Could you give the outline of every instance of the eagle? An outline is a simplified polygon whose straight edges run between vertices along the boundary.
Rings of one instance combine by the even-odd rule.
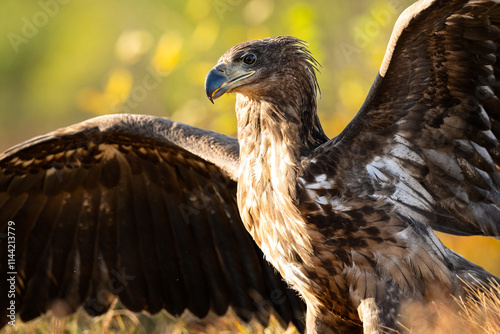
[[[443,245],[433,230],[458,235],[500,236],[500,60],[500,0],[420,0],[408,8],[398,19],[377,77],[357,115],[339,135],[330,140],[324,133],[317,114],[317,64],[304,41],[284,36],[244,42],[226,51],[206,77],[205,90],[210,102],[228,93],[235,93],[238,139],[157,117],[124,114],[99,117],[28,140],[0,154],[0,290],[14,293],[11,298],[0,299],[0,326],[8,322],[11,303],[24,322],[55,308],[69,315],[81,305],[91,315],[103,314],[116,296],[129,310],[155,313],[163,309],[176,316],[187,310],[202,318],[210,311],[222,315],[230,305],[244,322],[254,318],[266,325],[271,313],[277,315],[284,326],[291,322],[302,332],[312,333],[379,333],[386,330],[405,331],[399,319],[402,308],[411,303],[449,302],[467,293],[468,288],[500,280]]]

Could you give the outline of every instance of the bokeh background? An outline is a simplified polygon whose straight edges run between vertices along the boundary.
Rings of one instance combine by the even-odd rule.
[[[1,6],[0,40],[0,151],[31,137],[102,114],[127,112],[156,115],[230,135],[235,135],[234,96],[224,97],[212,105],[205,96],[203,87],[205,75],[227,49],[244,40],[280,35],[293,35],[309,42],[313,54],[322,65],[319,81],[322,92],[319,102],[320,117],[327,134],[332,137],[339,133],[360,107],[378,70],[393,26],[399,14],[414,1],[404,0],[310,1],[288,0],[155,0],[141,2],[128,0],[44,0],[36,1],[2,0]],[[459,238],[439,235],[447,245],[493,273],[500,276],[500,242],[490,238]]]

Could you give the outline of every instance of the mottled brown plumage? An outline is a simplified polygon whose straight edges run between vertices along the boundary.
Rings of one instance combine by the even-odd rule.
[[[471,0],[419,0],[399,18],[381,69],[359,113],[339,136],[329,141],[321,127],[316,113],[316,62],[302,41],[289,36],[244,42],[227,51],[207,77],[206,92],[211,101],[229,92],[237,93],[238,140],[147,115],[116,115],[97,118],[28,141],[0,155],[0,231],[6,232],[9,219],[17,223],[16,305],[22,319],[29,320],[62,303],[68,314],[82,304],[91,315],[105,312],[116,294],[129,310],[156,312],[163,308],[176,315],[188,309],[201,318],[210,310],[222,315],[230,305],[244,321],[256,316],[264,325],[274,309],[285,323],[292,322],[302,330],[303,304],[283,285],[282,276],[307,304],[307,333],[405,331],[398,318],[401,309],[411,303],[452,302],[452,297],[466,293],[462,280],[473,285],[497,278],[443,246],[432,230],[461,235],[500,236],[500,187],[498,139],[500,135],[500,5],[499,1]],[[6,239],[0,237],[0,291],[8,290]],[[5,304],[0,304],[0,324],[5,322]],[[274,274],[256,244],[279,273]]]
[[[485,282],[493,276],[447,249],[436,237],[432,229],[462,235],[500,235],[500,188],[498,144],[500,113],[499,87],[500,69],[496,59],[500,36],[500,5],[491,1],[420,1],[406,11],[395,31],[398,43],[392,43],[380,72],[362,109],[341,135],[329,142],[317,121],[315,97],[316,93],[315,62],[298,39],[290,37],[280,37],[242,43],[227,52],[207,77],[207,94],[212,100],[227,92],[237,93],[236,109],[241,163],[238,184],[238,204],[243,222],[268,259],[291,285],[301,293],[308,306],[308,333],[347,331],[379,332],[383,329],[403,330],[397,319],[401,306],[411,302],[451,301],[451,296],[464,294],[461,279],[472,283]]]

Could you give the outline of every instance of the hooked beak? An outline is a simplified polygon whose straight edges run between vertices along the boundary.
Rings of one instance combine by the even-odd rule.
[[[255,71],[246,72],[234,71],[236,72],[228,76],[226,64],[221,64],[217,65],[211,69],[206,78],[205,85],[205,89],[207,96],[212,103],[215,103],[212,101],[221,96],[231,89],[237,87],[240,81],[253,75]]]

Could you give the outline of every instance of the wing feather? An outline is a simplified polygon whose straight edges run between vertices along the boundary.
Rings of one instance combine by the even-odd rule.
[[[81,304],[90,315],[103,314],[113,303],[116,295],[127,308],[136,311],[146,310],[154,314],[163,308],[175,315],[181,314],[187,309],[201,318],[211,310],[221,316],[231,305],[245,322],[255,317],[262,323],[267,323],[270,314],[276,311],[284,325],[292,321],[303,331],[304,304],[294,292],[290,293],[281,278],[265,260],[241,222],[236,204],[236,183],[238,160],[238,145],[236,139],[150,116],[116,115],[97,118],[35,138],[0,155],[0,232],[7,233],[7,222],[14,221],[16,225],[16,306],[23,320],[30,320],[51,309],[59,315],[73,313]],[[4,267],[7,262],[6,239],[3,234],[0,240],[2,291],[8,291],[7,273]],[[286,301],[273,302],[271,297],[275,287],[281,290]],[[257,297],[270,301],[265,312],[255,305]],[[6,320],[6,303],[2,300],[2,325]]]
[[[360,111],[339,136],[318,147],[304,162],[298,185],[299,209],[308,223],[318,229],[330,245],[335,245],[335,255],[342,259],[342,271],[350,285],[349,293],[356,298],[374,297],[382,305],[386,296],[397,286],[399,298],[425,296],[429,287],[437,282],[443,287],[455,287],[456,274],[472,285],[495,278],[479,267],[458,256],[443,246],[432,230],[461,235],[500,236],[500,160],[498,140],[500,136],[500,57],[500,2],[485,0],[420,0],[402,14],[395,28],[382,66]],[[382,279],[371,282],[374,272]],[[473,276],[466,277],[465,271]]]
[[[336,158],[337,170],[328,172],[341,188],[340,193],[351,193],[351,189],[373,188],[373,193],[363,190],[358,193],[389,205],[406,217],[418,217],[423,223],[439,231],[461,235],[500,236],[500,159],[498,141],[500,137],[500,57],[500,4],[495,1],[446,1],[434,0],[415,3],[398,20],[383,65],[362,108],[353,120],[339,136],[318,149],[313,161]]]

